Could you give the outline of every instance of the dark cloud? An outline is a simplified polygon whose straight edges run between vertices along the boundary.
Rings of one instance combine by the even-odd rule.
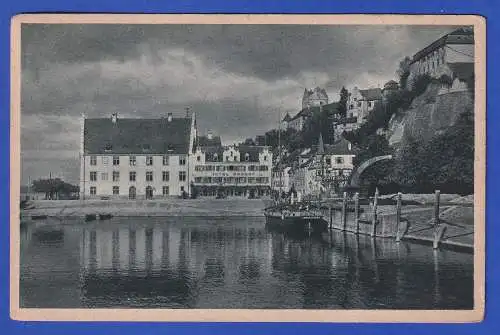
[[[151,61],[162,61],[156,54],[160,50],[175,48],[184,48],[203,56],[204,61],[223,68],[227,71],[243,74],[251,74],[267,80],[296,75],[305,70],[318,71],[326,71],[352,69],[356,66],[372,66],[375,70],[380,63],[392,62],[417,50],[424,43],[431,42],[441,34],[450,31],[452,27],[421,26],[417,27],[397,26],[350,26],[296,25],[66,25],[36,25],[30,24],[23,26],[22,34],[23,59],[27,67],[41,67],[48,62],[94,62],[106,60],[124,61],[141,57],[145,51],[138,46],[145,46],[151,54]],[[393,43],[401,44],[398,49]]]

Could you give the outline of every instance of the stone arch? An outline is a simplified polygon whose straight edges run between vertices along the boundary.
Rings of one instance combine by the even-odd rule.
[[[379,156],[373,157],[365,161],[356,168],[351,175],[349,182],[349,187],[353,188],[357,188],[360,186],[359,183],[361,175],[366,169],[377,162],[384,160],[392,160],[394,156],[390,155],[382,155],[384,156]]]

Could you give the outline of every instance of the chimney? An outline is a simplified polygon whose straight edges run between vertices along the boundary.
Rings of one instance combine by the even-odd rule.
[[[207,139],[212,140],[213,139],[213,135],[212,131],[209,130],[207,134]]]
[[[118,117],[118,113],[113,113],[111,117],[111,119],[112,123],[116,124]]]
[[[173,113],[168,113],[167,116],[167,121],[170,122],[171,122],[173,117],[172,114]]]

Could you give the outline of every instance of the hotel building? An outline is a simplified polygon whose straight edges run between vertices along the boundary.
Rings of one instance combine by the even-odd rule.
[[[269,147],[265,146],[235,145],[228,146],[216,145],[204,146],[201,144],[196,147],[194,154],[191,157],[191,161],[190,166],[192,167],[193,185],[196,189],[197,193],[202,196],[232,196],[255,197],[269,194],[271,186],[272,160],[272,153]]]

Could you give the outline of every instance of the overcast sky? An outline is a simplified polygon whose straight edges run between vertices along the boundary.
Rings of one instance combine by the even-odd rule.
[[[454,28],[439,26],[369,26],[195,25],[22,25],[22,123],[21,138],[22,160],[22,183],[26,184],[29,179],[57,176],[76,184],[79,177],[79,115],[84,113],[89,117],[109,117],[113,111],[124,117],[158,117],[172,111],[175,116],[183,116],[188,105],[196,113],[200,132],[204,133],[209,129],[222,136],[223,142],[228,143],[261,134],[277,125],[280,113],[296,113],[299,109],[304,88],[325,87],[332,101],[336,101],[341,87],[382,87],[385,82],[396,77],[395,72],[401,59],[414,53]]]

